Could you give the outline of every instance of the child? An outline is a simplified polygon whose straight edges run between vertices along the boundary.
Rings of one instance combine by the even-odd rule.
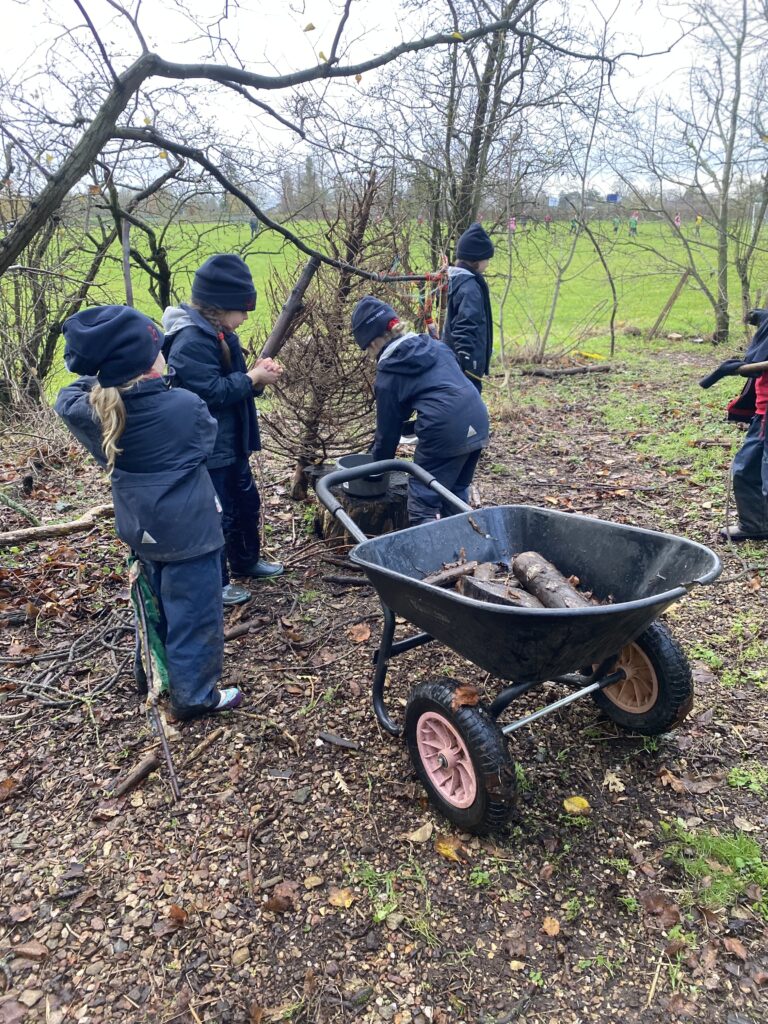
[[[166,652],[172,713],[178,719],[189,719],[239,706],[243,698],[239,688],[216,689],[222,671],[223,623],[220,595],[220,553],[223,543],[220,510],[205,462],[213,448],[217,426],[200,399],[188,392],[170,389],[163,375],[162,335],[148,318],[130,307],[104,306],[84,310],[64,321],[65,363],[72,372],[87,374],[60,391],[54,408],[80,442],[110,474],[117,534],[134,552],[160,607],[160,633]]]
[[[254,396],[262,394],[264,386],[277,381],[283,369],[271,359],[258,360],[248,369],[236,331],[255,307],[256,292],[248,265],[237,255],[213,255],[197,270],[193,283],[191,304],[167,308],[162,316],[167,335],[164,350],[175,384],[201,397],[219,426],[215,445],[208,462],[209,472],[223,509],[223,527],[225,542],[221,562],[223,604],[242,604],[252,596],[245,587],[231,584],[229,574],[259,578],[278,576],[283,572],[283,566],[260,558],[260,497],[250,467],[249,454],[261,448]]]
[[[479,392],[461,371],[453,355],[445,346],[426,335],[406,332],[393,308],[372,296],[366,296],[357,303],[352,316],[353,335],[360,348],[370,353],[377,361],[375,385],[377,425],[372,453],[375,460],[392,458],[396,451],[403,421],[416,409],[415,432],[419,441],[414,461],[466,503],[480,452],[488,444],[489,434],[488,414]],[[413,478],[409,478],[408,509],[410,525],[416,525],[456,513],[434,491]]]
[[[735,541],[768,540],[768,454],[766,450],[765,417],[768,406],[768,371],[755,378],[753,388],[754,414],[740,450],[735,455],[732,465],[732,485],[738,520],[735,524],[729,524],[719,531],[721,539]],[[743,359],[729,360],[720,367],[721,374],[735,373],[743,363],[755,363],[768,360],[768,310],[759,309],[749,312],[747,322],[758,327]]]
[[[619,232],[621,222],[619,217],[617,213],[612,219],[613,232],[614,236],[617,236]]]
[[[449,270],[448,297],[443,339],[453,351],[463,372],[480,392],[482,388],[482,376],[489,372],[493,346],[493,324],[488,285],[483,275],[494,252],[493,242],[480,224],[476,222],[459,237],[456,252],[456,265]]]
[[[630,237],[636,237],[638,232],[638,220],[639,216],[637,211],[633,211],[629,218],[628,222],[629,232]]]

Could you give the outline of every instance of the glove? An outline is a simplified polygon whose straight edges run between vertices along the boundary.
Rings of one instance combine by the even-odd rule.
[[[402,422],[401,431],[401,436],[411,436],[415,435],[415,430],[416,420],[414,419]]]
[[[699,384],[702,388],[707,389],[724,377],[739,375],[739,370],[744,364],[744,359],[732,358],[725,361],[711,373],[700,380]],[[760,376],[758,372],[755,376]]]

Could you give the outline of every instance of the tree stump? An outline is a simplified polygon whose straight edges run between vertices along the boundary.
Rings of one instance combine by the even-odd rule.
[[[408,527],[407,502],[408,473],[390,473],[387,491],[383,495],[376,497],[359,497],[351,495],[341,486],[332,488],[332,492],[348,515],[367,536],[378,536]],[[340,540],[349,546],[356,543],[337,519],[319,503],[315,519],[315,530],[318,536],[328,541]],[[319,476],[324,474],[314,472],[312,483]],[[333,465],[328,471],[337,468]]]

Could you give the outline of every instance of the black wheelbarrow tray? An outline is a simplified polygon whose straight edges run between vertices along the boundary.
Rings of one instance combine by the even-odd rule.
[[[382,602],[384,621],[381,643],[374,658],[373,707],[381,726],[395,736],[401,732],[387,710],[383,692],[390,658],[436,639],[497,678],[512,681],[490,704],[480,703],[474,689],[447,677],[420,683],[411,691],[405,717],[405,739],[416,771],[439,811],[462,828],[481,833],[503,827],[513,810],[515,774],[505,739],[514,731],[587,695],[621,728],[649,736],[665,732],[680,723],[692,707],[693,684],[687,659],[658,616],[694,586],[714,581],[722,570],[718,556],[705,546],[676,536],[529,505],[496,506],[473,511],[414,463],[389,460],[327,475],[317,483],[318,497],[358,542],[349,558],[363,569]],[[531,609],[489,604],[422,582],[423,578],[460,559],[509,564],[515,553],[536,551],[567,575],[577,576],[601,604],[577,609]],[[408,472],[438,492],[458,513],[440,520],[367,540],[329,489],[357,476],[390,471]],[[497,720],[514,699],[546,681],[561,683],[572,692],[502,727]],[[395,641],[395,615],[407,619],[423,632]]]

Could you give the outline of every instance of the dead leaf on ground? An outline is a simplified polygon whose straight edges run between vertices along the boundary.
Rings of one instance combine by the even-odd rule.
[[[659,776],[662,785],[671,787],[674,792],[681,794],[703,795],[716,788],[721,780],[721,776],[711,776],[695,780],[685,776],[679,778],[667,769],[663,769]]]
[[[355,897],[351,890],[347,888],[341,889],[331,886],[328,901],[330,905],[340,908],[349,908],[354,901]]]
[[[8,800],[18,785],[18,780],[11,776],[8,777],[0,782],[0,804]]]
[[[305,888],[309,890],[320,887],[324,884],[324,879],[318,875],[310,875],[305,878],[303,883]]]
[[[550,937],[556,937],[560,932],[560,924],[558,920],[550,916],[544,916],[541,930]]]
[[[471,685],[459,685],[455,691],[451,703],[451,709],[455,711],[464,706],[475,706],[480,702],[480,697],[479,693],[475,687]]]
[[[457,863],[468,862],[470,859],[468,852],[463,846],[460,839],[457,837],[449,835],[437,835],[435,839],[434,847],[437,853],[446,859]]]
[[[350,626],[346,631],[346,634],[353,643],[362,643],[368,640],[371,635],[371,628],[369,624],[365,623],[361,623]]]
[[[292,900],[286,896],[273,893],[264,903],[265,910],[275,914],[285,914],[292,906]]]
[[[563,802],[563,807],[568,814],[575,815],[587,815],[591,813],[591,807],[588,801],[584,798],[580,796],[572,796],[567,798]]]
[[[747,590],[753,593],[761,589],[761,579],[759,575],[756,575],[750,579],[747,584]]]
[[[256,1003],[252,1002],[249,1007],[248,1012],[248,1024],[263,1024],[265,1013],[264,1009]]]
[[[171,904],[168,911],[168,917],[179,926],[185,926],[188,920],[189,915],[183,908],[176,904]]]
[[[745,946],[737,937],[725,937],[723,940],[723,945],[725,949],[743,961],[747,960],[748,954]]]
[[[677,905],[665,897],[660,891],[650,890],[641,894],[640,901],[646,913],[656,918],[663,930],[667,930],[680,922],[681,914]]]
[[[9,910],[9,916],[14,923],[21,923],[30,919],[33,915],[32,904],[24,904],[26,905],[15,906],[11,906]]]
[[[617,793],[625,792],[626,787],[615,772],[610,771],[606,771],[603,781],[603,786],[607,788],[610,792]]]
[[[426,822],[424,825],[410,833],[404,834],[399,837],[405,840],[416,843],[425,843],[430,839],[433,833],[434,827],[432,822]]]

